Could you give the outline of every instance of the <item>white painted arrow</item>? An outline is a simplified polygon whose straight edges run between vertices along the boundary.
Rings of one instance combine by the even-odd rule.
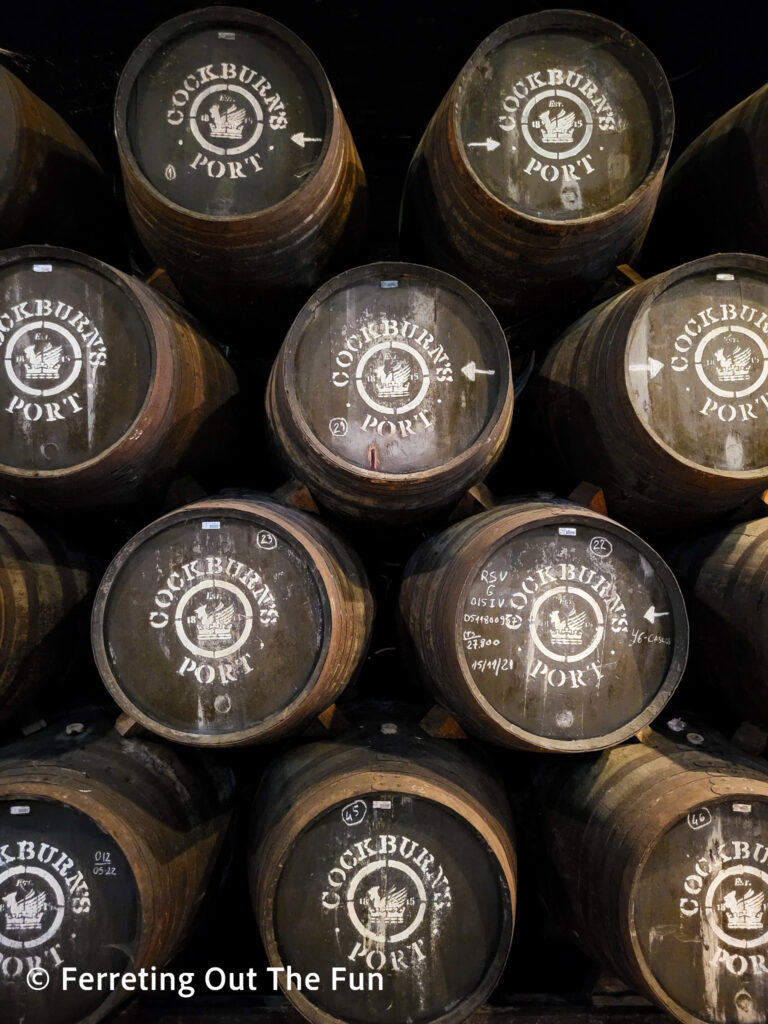
[[[473,382],[478,374],[489,375],[495,375],[495,370],[487,370],[478,368],[473,360],[461,368],[461,373],[465,375],[469,380]]]
[[[650,623],[653,624],[657,618],[664,616],[669,615],[669,612],[656,612],[655,608],[652,604],[645,613],[643,617],[645,619]]]
[[[468,143],[468,147],[473,147],[486,148],[488,152],[493,151],[501,145],[500,142],[490,138],[486,138],[485,142],[472,142]]]
[[[322,138],[312,138],[305,136],[303,132],[300,132],[291,136],[291,141],[298,145],[299,147],[304,148],[305,144],[313,142],[318,143],[323,142]]]
[[[630,370],[643,370],[648,372],[650,379],[655,378],[664,366],[664,363],[651,357],[650,356],[647,364],[634,364],[629,366]]]

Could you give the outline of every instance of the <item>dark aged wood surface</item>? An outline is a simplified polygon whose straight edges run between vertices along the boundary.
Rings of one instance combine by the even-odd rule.
[[[347,517],[397,521],[417,519],[457,501],[461,494],[485,475],[496,460],[507,437],[512,415],[513,391],[508,350],[501,327],[489,308],[471,289],[443,272],[403,263],[379,263],[348,271],[327,283],[310,300],[294,322],[273,368],[267,399],[268,417],[278,448],[294,475],[305,482],[319,501]]]
[[[254,906],[270,963],[319,972],[324,981],[318,994],[286,992],[308,1020],[321,1024],[340,1019],[400,1022],[411,1019],[459,1024],[482,1002],[496,984],[510,948],[515,907],[516,862],[506,797],[487,770],[464,755],[422,735],[386,722],[366,733],[332,744],[313,744],[272,762],[254,804],[249,866]],[[376,971],[384,975],[383,991],[366,989],[363,999],[343,984],[334,993],[326,979],[337,964],[368,978]]]
[[[228,770],[200,763],[153,742],[121,739],[104,719],[87,714],[68,722],[65,718],[29,740],[4,748],[0,774],[0,899],[4,904],[0,934],[0,989],[4,1019],[39,1024],[69,1024],[74,1018],[93,1024],[125,999],[125,995],[62,989],[60,970],[64,964],[88,965],[88,970],[119,971],[164,963],[180,943],[200,902],[229,819],[225,806],[231,796],[232,781]],[[41,965],[50,973],[51,984],[37,993],[24,983],[28,971]],[[20,902],[38,898],[37,917],[13,921]]]
[[[507,504],[457,524],[422,545],[407,564],[400,599],[401,614],[420,673],[439,700],[452,710],[469,731],[494,742],[531,749],[573,752],[599,749],[625,740],[657,715],[676,688],[686,662],[688,640],[686,614],[679,588],[665,563],[644,541],[612,520],[575,505],[541,502]]]
[[[466,65],[430,123],[412,163],[404,198],[402,239],[407,256],[424,258],[468,281],[492,304],[518,347],[527,348],[582,309],[618,263],[629,262],[637,254],[654,207],[671,142],[673,116],[669,87],[660,66],[639,41],[609,21],[578,12],[555,11],[530,15],[505,24],[482,43]]]
[[[766,964],[768,875],[764,867],[767,858],[768,782],[763,761],[748,758],[710,734],[673,719],[668,726],[645,730],[642,743],[626,745],[567,768],[551,762],[542,768],[537,787],[543,806],[543,835],[559,879],[552,891],[582,942],[608,970],[687,1024],[698,1021],[714,1024],[762,1020],[768,985]]]
[[[718,517],[760,493],[768,482],[768,436],[763,428],[768,416],[768,260],[745,255],[714,255],[641,282],[575,323],[547,356],[538,383],[539,419],[563,461],[578,478],[590,480],[605,490],[609,512],[632,525],[661,530]]]
[[[297,729],[331,704],[355,674],[366,651],[373,615],[373,603],[364,572],[355,554],[315,517],[255,496],[251,499],[210,499],[183,508],[147,526],[121,550],[106,573],[95,602],[92,635],[96,664],[108,689],[124,710],[147,728],[176,742],[216,746],[271,740]]]
[[[66,663],[74,657],[82,637],[83,614],[88,615],[87,597],[95,584],[87,560],[69,547],[46,526],[34,525],[11,513],[1,511],[0,516],[0,721],[5,721],[22,704],[34,698],[37,691],[49,685],[53,674],[64,680],[66,676]]]
[[[765,85],[724,114],[691,143],[670,170],[660,196],[658,213],[649,238],[648,266],[662,268],[713,252],[732,251],[755,253],[768,257],[768,164],[765,151],[765,140],[768,129],[768,85]]]
[[[315,287],[328,263],[359,230],[364,177],[352,139],[320,64],[296,35],[266,16],[238,8],[212,8],[175,18],[156,29],[136,50],[123,72],[116,99],[116,129],[128,205],[136,230],[149,253],[168,273],[192,307],[209,311],[221,325],[239,326],[229,339],[238,346],[263,348],[270,309]]]
[[[67,249],[29,246],[4,252],[0,258],[0,286],[4,295],[0,311],[0,407],[6,425],[0,433],[0,486],[9,492],[48,506],[101,506],[140,499],[181,471],[199,470],[214,463],[232,440],[237,383],[234,373],[222,355],[180,312],[152,289],[98,261]]]
[[[692,671],[723,701],[751,722],[768,728],[768,633],[765,620],[765,610],[768,597],[768,519],[759,519],[708,535],[678,546],[669,553],[670,562],[679,579],[685,595],[690,616],[692,643]]]

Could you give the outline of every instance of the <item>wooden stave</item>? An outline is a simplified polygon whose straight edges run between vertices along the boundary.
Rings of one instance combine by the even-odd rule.
[[[581,945],[611,972],[683,1024],[709,1024],[705,1020],[688,1012],[666,993],[647,965],[634,925],[634,907],[641,872],[657,841],[677,822],[714,798],[750,796],[768,800],[768,778],[762,761],[743,754],[710,732],[685,743],[677,733],[678,723],[668,723],[675,726],[642,730],[638,743],[628,744],[579,761],[566,774],[555,761],[540,767],[533,786],[541,805],[541,837],[547,847],[548,867],[554,874],[557,897],[564,902],[566,921]]]
[[[46,732],[5,747],[0,758],[0,800],[38,799],[68,806],[88,816],[114,840],[128,860],[140,897],[140,943],[131,969],[150,968],[166,963],[182,944],[202,900],[230,823],[235,784],[230,769],[199,756],[191,757],[153,741],[122,738],[101,714],[87,709],[77,720],[85,729],[72,733],[60,732],[64,722],[51,723]],[[130,996],[119,988],[79,1024],[96,1024]]]
[[[186,745],[218,749],[270,742],[300,729],[332,704],[359,672],[370,641],[374,611],[374,602],[364,569],[355,552],[316,517],[271,501],[244,497],[207,499],[187,505],[156,520],[138,533],[118,552],[104,575],[95,596],[91,621],[91,641],[97,669],[108,692],[125,713],[149,731],[165,740]],[[137,547],[169,525],[182,521],[187,514],[201,509],[210,510],[212,515],[228,511],[252,514],[282,527],[307,554],[323,585],[329,614],[329,636],[325,637],[322,655],[302,690],[287,706],[260,723],[234,733],[195,734],[166,726],[139,708],[124,692],[110,663],[104,638],[106,609],[112,584]]]
[[[619,264],[634,262],[639,253],[655,209],[671,145],[674,122],[671,91],[659,63],[636,38],[616,24],[599,16],[571,10],[551,10],[521,17],[500,27],[482,42],[465,65],[429,123],[410,165],[401,210],[401,234],[409,249],[474,286],[509,327],[515,343],[526,350],[548,340],[582,309]],[[643,181],[622,203],[605,212],[565,221],[535,218],[501,202],[479,180],[463,158],[457,123],[460,93],[476,62],[499,40],[507,37],[513,25],[522,36],[535,28],[592,29],[629,43],[634,49],[633,57],[645,71],[658,104],[653,112],[659,123],[657,150]],[[539,310],[554,286],[560,295],[572,286],[567,314],[542,315]],[[593,248],[596,270],[573,283],[574,269],[584,272],[586,246]],[[571,262],[562,264],[563,250],[568,250]],[[549,264],[540,259],[542,251],[553,258]],[[427,208],[426,217],[418,211]]]
[[[688,643],[688,624],[682,597],[667,564],[640,538],[615,521],[570,502],[519,501],[476,515],[443,531],[416,549],[405,567],[399,600],[398,623],[410,666],[438,700],[477,736],[495,744],[541,753],[585,754],[621,743],[652,722],[674,693],[685,665]],[[669,591],[677,627],[672,658],[668,671],[656,694],[639,715],[610,734],[575,740],[561,740],[538,736],[501,716],[455,660],[455,624],[464,584],[469,574],[505,537],[524,532],[527,527],[561,519],[611,524],[640,549],[666,581],[675,585]]]
[[[82,612],[94,582],[90,564],[47,528],[40,528],[11,513],[0,511],[0,563],[2,567],[2,582],[0,586],[0,626],[3,656],[0,671],[0,721],[4,721],[53,681],[55,671],[59,675],[62,661],[76,647],[79,633],[76,620]]]
[[[251,896],[259,928],[271,966],[282,965],[273,920],[274,899],[281,869],[298,835],[323,811],[342,801],[378,791],[408,792],[446,807],[471,824],[493,853],[502,872],[509,904],[505,903],[505,938],[482,987],[443,1015],[432,1019],[435,1024],[460,1024],[489,996],[501,974],[509,951],[514,923],[517,886],[517,861],[512,820],[504,791],[495,777],[479,763],[416,730],[395,726],[395,733],[343,738],[333,743],[317,742],[296,749],[274,761],[263,777],[252,810],[248,866]],[[314,1006],[303,993],[294,990],[285,993],[302,1015],[313,1024],[345,1024],[342,1020]],[[405,745],[397,733],[407,733]]]
[[[538,423],[556,451],[560,464],[605,490],[609,511],[634,528],[666,532],[726,515],[757,495],[768,485],[768,468],[738,471],[721,470],[696,463],[677,453],[641,421],[629,397],[625,367],[626,341],[636,320],[650,307],[658,295],[687,276],[723,265],[764,272],[768,269],[761,257],[740,253],[710,255],[667,271],[638,284],[592,310],[568,328],[546,356],[536,382],[539,405]]]
[[[211,466],[234,437],[238,384],[233,370],[222,354],[182,309],[137,279],[87,255],[72,250],[47,246],[25,246],[7,251],[0,256],[0,266],[29,258],[70,260],[89,269],[114,284],[131,299],[152,347],[152,379],[140,411],[119,440],[92,458],[68,468],[55,470],[24,470],[0,463],[0,488],[42,508],[97,508],[113,504],[135,504],[166,486],[181,467],[193,471]],[[198,434],[207,425],[217,436],[213,446],[201,444]]]
[[[371,275],[424,272],[443,278],[469,300],[479,300],[478,314],[495,319],[486,303],[463,282],[434,268],[401,262],[378,262],[347,271],[324,284],[310,299],[296,317],[272,367],[266,393],[267,422],[273,446],[291,474],[302,481],[325,508],[341,518],[392,525],[415,523],[455,504],[468,489],[483,480],[500,458],[508,439],[513,414],[514,396],[511,369],[507,369],[505,385],[500,388],[494,415],[471,447],[441,466],[408,474],[394,474],[356,468],[329,452],[317,439],[306,422],[296,399],[293,363],[305,319],[313,309],[335,290],[339,281],[348,278],[353,281],[361,270],[370,270]]]
[[[301,39],[276,20],[246,9],[225,6],[204,8],[166,21],[140,43],[123,70],[115,98],[115,132],[127,206],[141,243],[156,263],[166,270],[185,299],[203,315],[231,327],[246,327],[251,330],[254,315],[269,323],[274,311],[277,326],[281,326],[285,308],[291,311],[324,276],[344,251],[355,247],[363,231],[366,182],[362,165],[349,129],[319,60]],[[188,210],[163,197],[140,170],[128,137],[127,110],[133,85],[145,59],[156,51],[156,44],[171,36],[173,28],[225,17],[256,29],[262,27],[296,49],[314,73],[324,99],[330,135],[312,172],[295,191],[274,206],[249,214],[227,217],[207,215]],[[269,334],[257,345],[271,346]]]

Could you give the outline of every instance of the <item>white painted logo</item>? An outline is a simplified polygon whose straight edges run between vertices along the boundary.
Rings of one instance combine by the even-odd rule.
[[[288,126],[288,117],[284,102],[272,83],[249,66],[226,62],[215,62],[201,67],[186,75],[171,94],[166,116],[167,125],[185,132],[179,137],[180,146],[184,144],[187,131],[195,146],[195,154],[184,153],[177,166],[169,164],[165,172],[166,178],[174,181],[180,169],[196,171],[210,178],[236,180],[252,177],[263,170],[263,160],[274,147],[268,144],[261,152],[256,150],[265,130],[271,134],[283,132]]]
[[[532,606],[530,620],[530,634],[537,648],[549,659],[556,662],[578,662],[592,654],[602,641],[605,629],[605,618],[601,607],[594,597],[582,589],[568,586],[557,586],[540,595]]]
[[[443,387],[454,383],[454,371],[449,354],[431,331],[405,319],[390,319],[383,314],[377,318],[367,318],[345,329],[333,355],[331,382],[333,386],[348,393],[354,389],[368,410],[355,421],[352,415],[330,419],[329,430],[333,437],[345,437],[352,426],[367,433],[404,438],[433,429],[432,403],[441,401],[439,394]]]
[[[379,971],[386,966],[399,971],[406,971],[427,961],[430,950],[429,946],[439,935],[441,918],[453,906],[451,889],[443,868],[426,847],[404,835],[382,834],[368,837],[352,844],[340,854],[327,875],[327,887],[320,897],[323,910],[342,914],[353,928],[353,944],[347,958],[352,961],[362,961],[369,970]]]
[[[720,397],[735,399],[746,397],[761,387],[768,377],[768,347],[754,331],[740,325],[719,326],[710,331],[701,339],[695,353],[694,360],[698,376],[709,390]]]
[[[207,556],[195,559],[170,572],[156,593],[149,616],[149,625],[157,630],[164,630],[172,624],[173,631],[187,653],[182,659],[176,673],[206,686],[215,682],[226,685],[253,671],[250,659],[254,649],[254,643],[244,650],[255,628],[268,629],[280,619],[274,595],[259,572],[232,557]],[[276,546],[275,536],[267,531],[261,531],[262,544],[256,544],[263,549]],[[225,713],[231,709],[230,700],[220,700],[213,705],[218,712]],[[265,644],[259,640],[255,646],[260,650]]]
[[[4,371],[14,393],[5,407],[6,412],[29,422],[56,422],[82,412],[85,404],[81,391],[92,385],[98,372],[107,362],[107,349],[99,330],[83,312],[64,302],[48,299],[31,299],[15,305],[0,315],[0,346]]]
[[[0,846],[0,975],[7,977],[17,977],[21,971],[19,958],[23,956],[29,966],[40,966],[42,956],[53,966],[59,966],[62,961],[58,940],[67,911],[78,917],[88,915],[91,909],[91,894],[83,872],[76,867],[73,857],[44,841],[20,840],[14,843]]]
[[[577,181],[595,171],[588,147],[599,135],[617,132],[617,119],[610,100],[602,87],[583,73],[572,69],[548,68],[527,74],[512,85],[502,99],[498,125],[501,130],[519,138],[533,154],[523,172],[530,176],[537,176],[546,182]]]

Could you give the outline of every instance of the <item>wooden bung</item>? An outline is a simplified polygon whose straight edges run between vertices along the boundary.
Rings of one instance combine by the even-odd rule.
[[[285,993],[302,1015],[313,1024],[337,1024],[341,1022],[455,1024],[466,1020],[492,991],[503,969],[511,943],[516,901],[516,861],[509,810],[502,788],[489,772],[447,741],[434,740],[411,729],[388,722],[343,740],[305,745],[274,761],[263,780],[253,809],[249,867],[253,903],[270,964],[320,975],[319,992],[290,990]],[[332,987],[333,969],[340,968],[337,987]]]
[[[552,911],[566,918],[577,938],[606,970],[684,1024],[753,1024],[764,1019],[768,996],[768,778],[765,761],[747,757],[718,738],[674,718],[666,725],[644,731],[642,743],[631,744],[562,766],[553,760],[542,766],[534,789],[541,803],[542,839],[558,877],[551,889]]]
[[[15,514],[0,511],[0,722],[6,721],[17,709],[49,687],[55,686],[65,677],[67,665],[83,637],[82,620],[87,614],[86,602],[94,583],[90,567],[85,559],[68,547],[49,527],[27,522]]]
[[[768,484],[768,289],[768,259],[738,254],[718,255],[695,261],[639,283],[575,322],[547,356],[540,373],[537,392],[540,425],[562,461],[577,478],[598,482],[605,492],[610,514],[634,527],[661,532],[721,517],[763,491]]]
[[[92,618],[92,644],[97,667],[107,688],[121,708],[143,727],[169,740],[192,745],[220,747],[270,741],[299,730],[332,703],[356,674],[366,651],[373,618],[373,602],[362,566],[351,549],[314,516],[282,506],[261,495],[237,498],[211,498],[184,507],[150,524],[125,545],[108,568],[97,593]]]
[[[525,348],[550,337],[583,308],[619,263],[633,262],[653,213],[672,138],[674,118],[669,85],[657,61],[634,36],[608,20],[578,11],[550,10],[525,16],[504,24],[480,44],[448,92],[431,121],[413,159],[403,199],[402,240],[405,255],[439,266],[471,284],[496,311],[516,348]]]
[[[328,264],[360,233],[365,181],[355,146],[322,67],[307,46],[288,29],[264,15],[245,9],[221,6],[189,12],[162,24],[139,45],[123,71],[118,87],[115,108],[116,134],[128,207],[138,235],[152,258],[168,273],[189,304],[217,324],[239,327],[231,340],[243,346],[265,345],[265,322],[286,306],[292,313],[327,272]]]
[[[62,973],[66,967],[94,974],[160,970],[180,946],[201,900],[227,828],[234,781],[229,770],[155,742],[122,739],[104,719],[88,712],[52,725],[30,739],[3,748],[0,754],[0,967],[0,992],[3,1020],[41,1024],[95,1024],[128,998],[128,990],[95,984],[89,990],[70,981],[65,988]],[[47,970],[50,983],[38,991],[27,980],[30,970]]]
[[[338,275],[318,290],[297,316],[274,364],[267,393],[267,415],[278,452],[294,476],[303,481],[320,504],[347,518],[393,524],[417,521],[457,502],[464,492],[484,477],[498,459],[508,436],[512,417],[513,389],[508,348],[501,327],[489,308],[471,289],[451,276],[431,268],[396,262],[367,265]]]
[[[171,304],[138,280],[78,252],[50,247],[29,246],[0,253],[0,408],[5,427],[0,432],[0,488],[36,504],[82,508],[132,502],[153,495],[177,473],[211,467],[234,437],[237,384],[234,372],[219,351]]]
[[[400,598],[401,623],[417,670],[438,701],[447,707],[468,732],[495,743],[530,750],[570,753],[601,749],[626,740],[658,715],[676,688],[685,666],[688,644],[687,619],[680,589],[666,564],[641,538],[607,517],[570,503],[537,501],[504,504],[451,526],[419,547],[406,566]]]

